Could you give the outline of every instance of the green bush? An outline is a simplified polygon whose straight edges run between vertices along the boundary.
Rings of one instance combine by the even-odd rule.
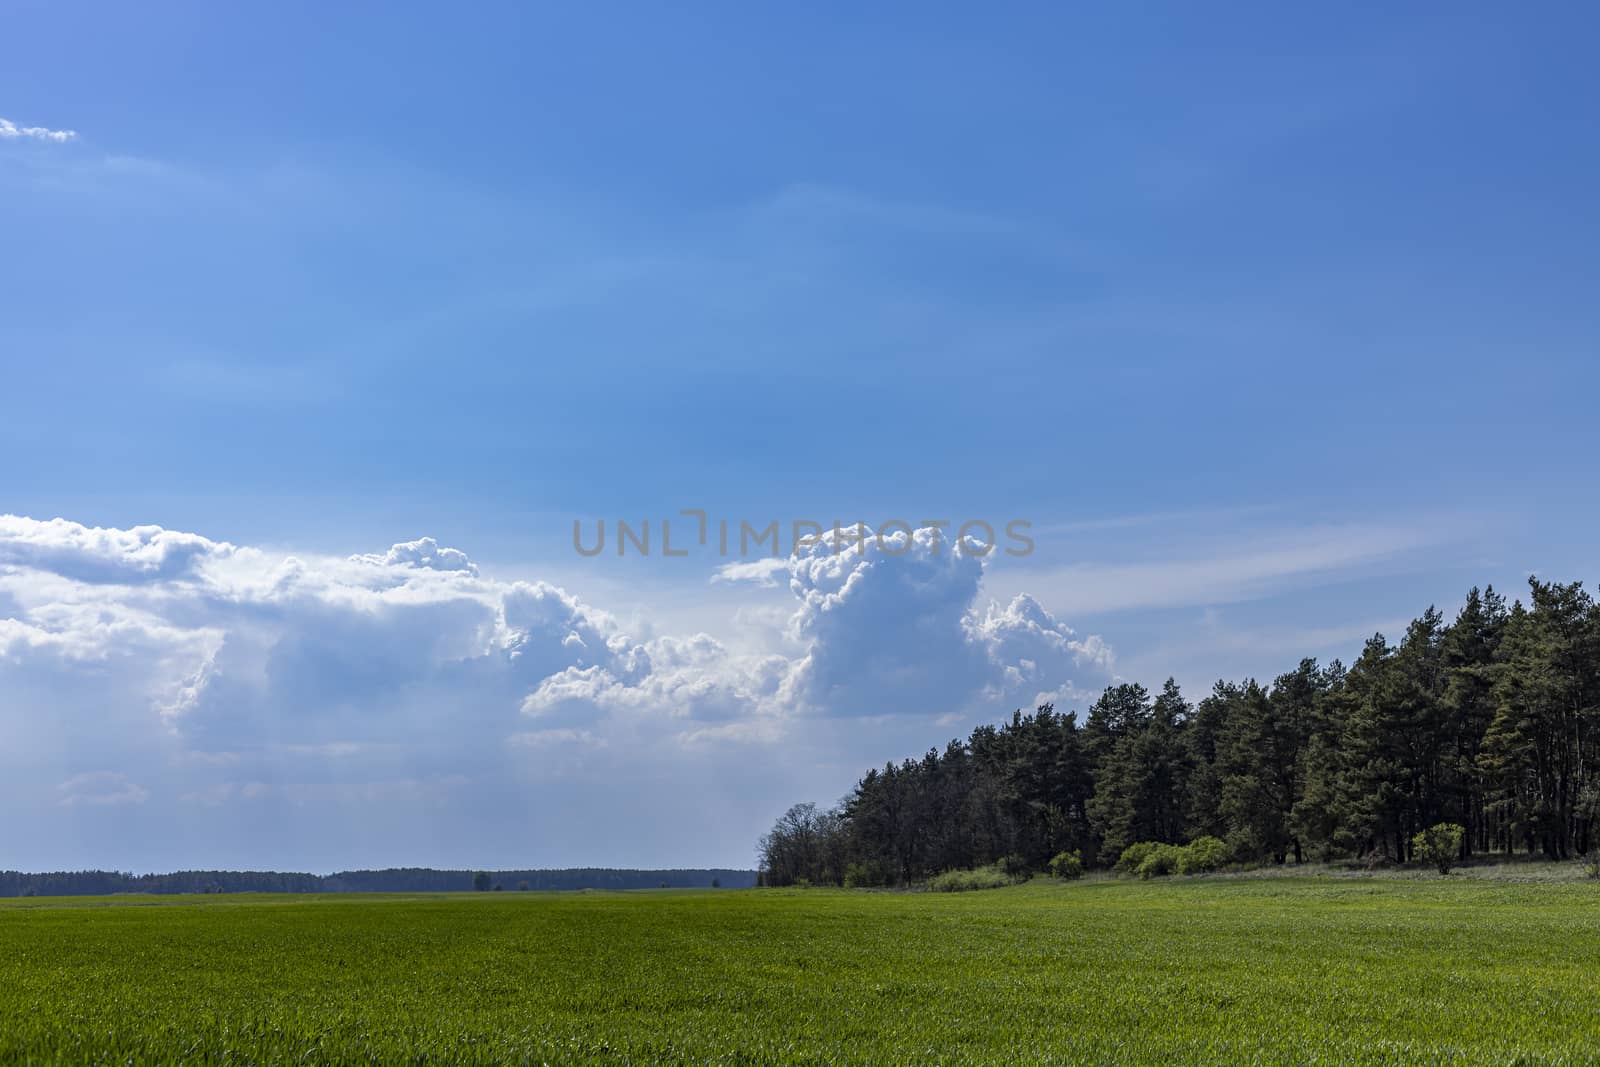
[[[1177,864],[1177,873],[1182,874],[1206,873],[1219,870],[1228,862],[1229,852],[1226,843],[1216,837],[1207,835],[1196,838],[1183,848]]]
[[[1590,879],[1600,879],[1600,845],[1592,848],[1583,856],[1584,872]]]
[[[1146,880],[1175,873],[1184,851],[1181,847],[1168,844],[1156,844],[1144,857],[1134,872],[1139,878]]]
[[[1034,872],[1034,868],[1026,858],[1018,854],[1010,854],[1000,858],[996,865],[1005,873],[1018,880],[1023,880],[1031,876]]]
[[[1049,863],[1050,873],[1059,879],[1075,880],[1081,877],[1085,871],[1080,852],[1075,850],[1070,852],[1064,851],[1057,854]]]
[[[844,888],[854,888],[875,887],[887,885],[892,881],[879,865],[859,862],[853,862],[847,866],[843,881]]]
[[[1444,875],[1448,875],[1457,860],[1465,831],[1463,827],[1454,823],[1439,823],[1415,835],[1412,841],[1413,850],[1417,858],[1433,865]]]
[[[1174,874],[1193,874],[1220,870],[1231,856],[1231,850],[1225,842],[1213,836],[1201,836],[1186,846],[1157,842],[1140,842],[1130,846],[1123,851],[1115,866],[1117,871],[1146,879]]]
[[[1134,873],[1150,853],[1161,846],[1155,842],[1139,842],[1125,848],[1114,866],[1114,870],[1123,873]]]
[[[992,865],[971,870],[956,870],[945,872],[932,878],[927,885],[930,890],[940,892],[956,892],[999,888],[1017,883],[1018,879],[996,865]]]

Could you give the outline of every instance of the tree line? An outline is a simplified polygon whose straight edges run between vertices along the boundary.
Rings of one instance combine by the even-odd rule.
[[[1564,860],[1595,849],[1600,790],[1600,611],[1582,586],[1532,580],[1526,604],[1475,587],[1451,623],[1432,607],[1411,623],[1397,644],[1375,634],[1350,666],[1307,659],[1269,683],[1223,680],[1193,705],[1170,678],[1154,697],[1138,683],[1112,684],[1080,718],[1047,704],[915,758],[868,772],[836,808],[794,805],[758,844],[763,883],[905,884],[946,871],[999,863],[1038,870],[1062,852],[1077,852],[1088,865],[1109,866],[1133,843],[1220,838],[1234,863],[1353,859],[1413,861],[1416,834],[1444,822],[1462,826],[1459,856],[1524,851]]]
[[[448,892],[495,888],[532,890],[625,889],[711,887],[745,888],[756,884],[754,870],[713,869],[646,870],[591,868],[500,871],[493,872],[415,868],[394,869],[345,871],[329,875],[287,872],[239,871],[184,871],[155,874],[101,871],[29,873],[0,870],[0,897],[241,892],[299,893],[372,892]]]

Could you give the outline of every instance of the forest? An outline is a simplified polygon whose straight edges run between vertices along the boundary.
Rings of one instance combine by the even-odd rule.
[[[1348,859],[1375,865],[1412,861],[1415,834],[1443,822],[1461,826],[1460,857],[1521,851],[1567,860],[1596,848],[1595,818],[1600,814],[1600,610],[1581,586],[1530,579],[1527,604],[1474,588],[1452,622],[1430,606],[1395,643],[1374,634],[1351,665],[1307,659],[1272,681],[1218,681],[1207,696],[1192,704],[1170,678],[1154,697],[1143,685],[1125,682],[1107,687],[1082,718],[1045,705],[913,759],[869,771],[835,809],[797,803],[759,843],[762,884],[900,885],[988,864],[1041,871],[1054,855],[1076,852],[1087,866],[1110,866],[1134,843],[1220,838],[1231,862],[1248,865]]]
[[[0,897],[34,897],[123,894],[240,893],[448,892],[480,890],[553,890],[717,887],[738,888],[754,885],[754,871],[723,869],[646,870],[599,868],[538,869],[486,872],[421,868],[394,868],[381,870],[354,870],[325,875],[289,872],[204,870],[141,874],[109,871],[69,871],[42,873],[0,871]]]

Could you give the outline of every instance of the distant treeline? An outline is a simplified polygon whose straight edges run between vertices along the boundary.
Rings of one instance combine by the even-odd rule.
[[[143,893],[156,894],[242,892],[303,893],[376,892],[425,892],[607,889],[611,890],[706,887],[745,888],[755,885],[756,871],[725,869],[646,870],[591,868],[483,872],[418,868],[395,869],[349,871],[323,876],[293,872],[195,871],[140,875],[101,871],[36,873],[0,872],[0,896],[56,896]]]
[[[1154,699],[1140,684],[1111,685],[1089,709],[1085,721],[1047,705],[912,760],[869,772],[837,809],[796,804],[759,844],[765,882],[905,883],[950,870],[1001,862],[1006,868],[1039,870],[1061,852],[1077,852],[1087,865],[1110,866],[1133,843],[1222,838],[1234,863],[1351,857],[1400,862],[1412,860],[1414,834],[1442,822],[1463,826],[1460,855],[1524,850],[1563,860],[1600,846],[1600,610],[1580,585],[1531,581],[1528,606],[1475,588],[1452,624],[1432,608],[1411,623],[1398,645],[1373,635],[1351,667],[1306,660],[1271,683],[1219,681],[1208,697],[1191,706],[1171,679]]]

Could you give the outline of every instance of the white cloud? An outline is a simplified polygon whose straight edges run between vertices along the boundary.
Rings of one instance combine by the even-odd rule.
[[[0,563],[28,567],[84,582],[152,581],[184,577],[200,559],[231,556],[235,546],[151,525],[122,529],[88,527],[59,518],[45,522],[9,515],[0,515]]]
[[[9,120],[0,117],[0,140],[30,139],[56,143],[63,143],[76,139],[77,133],[71,130],[58,130],[35,126],[18,126]]]
[[[355,828],[398,817],[407,804],[445,806],[464,819],[498,817],[507,789],[541,796],[552,820],[569,803],[556,789],[608,789],[605,804],[630,806],[622,818],[667,817],[658,799],[628,792],[643,779],[711,805],[725,781],[749,780],[721,818],[741,820],[792,800],[793,776],[826,766],[830,793],[857,762],[873,764],[886,753],[843,754],[828,737],[870,741],[858,727],[836,730],[829,724],[904,716],[910,733],[929,729],[938,715],[990,717],[1078,683],[1109,678],[1110,654],[1096,638],[1080,638],[1028,597],[979,609],[982,563],[940,547],[929,529],[835,556],[826,541],[762,574],[773,583],[783,573],[793,601],[782,635],[762,651],[742,651],[707,633],[633,635],[614,616],[549,583],[486,579],[466,554],[423,537],[380,552],[343,557],[289,556],[154,526],[118,529],[0,515],[0,746],[0,801],[21,812],[39,789],[56,789],[57,808],[79,812],[115,805],[182,804],[216,818],[261,819],[261,803],[325,804],[330,825],[344,811]]]
[[[434,538],[424,537],[414,541],[396,544],[382,555],[367,554],[351,557],[357,561],[390,566],[403,564],[441,571],[459,571],[477,575],[478,570],[465,553],[457,549],[439,546]]]
[[[779,578],[787,576],[790,569],[790,561],[782,558],[767,558],[751,561],[742,561],[725,564],[718,568],[713,577],[714,582],[748,582],[765,587],[777,587]]]
[[[791,635],[808,649],[790,685],[797,699],[812,708],[839,714],[932,714],[1033,699],[1039,694],[1058,691],[1074,678],[1110,679],[1111,657],[1098,637],[1079,639],[1030,597],[1019,596],[1003,610],[991,605],[983,616],[975,612],[983,571],[983,561],[960,551],[934,528],[867,538],[865,550],[841,544],[837,552],[832,531],[791,562],[790,588],[801,604],[789,622]]]

